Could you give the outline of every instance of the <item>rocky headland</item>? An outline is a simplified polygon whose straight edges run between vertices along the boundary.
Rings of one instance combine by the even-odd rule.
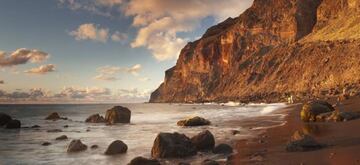
[[[255,0],[252,6],[237,18],[230,18],[219,24],[208,29],[204,35],[198,40],[187,44],[182,50],[175,66],[165,72],[164,82],[151,95],[150,102],[225,102],[229,101],[246,102],[285,102],[289,96],[293,96],[295,100],[301,100],[319,98],[337,97],[342,95],[344,91],[354,96],[359,94],[360,88],[360,63],[359,58],[360,32],[360,1],[354,0]]]

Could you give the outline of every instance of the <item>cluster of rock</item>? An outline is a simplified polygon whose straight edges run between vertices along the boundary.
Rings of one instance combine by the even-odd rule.
[[[332,105],[327,102],[318,100],[314,101],[310,101],[304,104],[300,113],[301,120],[305,122],[316,122],[333,121],[337,121],[335,122],[342,121],[346,121],[355,119],[360,117],[359,113],[350,112],[338,111],[340,110],[334,108]]]
[[[156,138],[152,147],[151,154],[153,158],[182,158],[190,156],[196,155],[198,151],[211,151],[216,154],[228,154],[232,153],[232,147],[226,144],[220,144],[215,147],[215,140],[213,135],[209,130],[205,130],[191,138],[187,137],[186,135],[175,132],[176,133],[159,133]]]
[[[178,121],[177,124],[179,126],[197,126],[210,125],[211,123],[210,121],[198,116],[196,116],[194,117]]]
[[[94,114],[88,117],[85,121],[85,122],[90,123],[105,123],[109,124],[122,123],[130,123],[131,113],[131,112],[128,108],[120,106],[114,106],[114,107],[106,111],[105,119],[103,116],[102,116],[98,114]]]
[[[18,120],[14,119],[9,115],[4,113],[0,113],[0,127],[3,127],[7,129],[16,129],[21,128],[21,122]]]

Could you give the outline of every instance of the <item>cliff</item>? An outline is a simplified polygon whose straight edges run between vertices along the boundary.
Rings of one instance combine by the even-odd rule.
[[[208,29],[201,39],[187,44],[182,50],[175,66],[166,71],[164,81],[157,90],[152,93],[150,102],[203,102],[214,101],[218,102],[233,101],[239,101],[246,102],[250,101],[273,102],[284,101],[290,95],[302,98],[318,97],[324,95],[336,94],[343,89],[357,90],[360,82],[360,46],[360,32],[360,23],[359,0],[254,0],[253,5],[237,18],[230,18],[219,24]]]

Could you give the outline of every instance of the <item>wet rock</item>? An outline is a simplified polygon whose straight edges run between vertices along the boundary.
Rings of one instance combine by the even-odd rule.
[[[99,115],[100,114],[96,114],[89,116],[85,121],[85,122],[90,123],[105,123],[105,118],[104,117]]]
[[[49,116],[48,116],[44,119],[46,120],[57,120],[61,119],[60,115],[56,112],[51,113]]]
[[[6,124],[5,128],[8,129],[17,129],[21,128],[21,122],[18,120],[11,120]]]
[[[192,165],[189,163],[185,162],[182,162],[178,163],[178,165]]]
[[[230,145],[226,144],[220,144],[218,145],[213,149],[213,153],[218,154],[229,154],[233,153],[233,149]]]
[[[303,133],[299,131],[296,131],[289,142],[286,147],[286,151],[291,152],[299,152],[310,151],[320,149],[324,147],[325,146],[319,143],[314,139],[310,136]]]
[[[100,147],[97,145],[93,145],[89,148],[94,149],[96,149]]]
[[[38,125],[35,125],[31,126],[31,128],[40,128],[40,126]]]
[[[63,132],[61,129],[50,129],[52,130],[47,130],[48,133],[52,133]]]
[[[335,111],[327,113],[324,113],[317,116],[316,121],[329,121],[340,122],[352,120],[356,119],[360,117],[359,113],[353,112],[345,112],[337,110],[335,110]]]
[[[155,159],[149,159],[142,157],[137,157],[133,159],[132,159],[130,163],[127,165],[161,165],[159,161]]]
[[[232,135],[236,135],[240,133],[240,131],[238,130],[231,130],[231,133]]]
[[[4,126],[5,125],[12,120],[11,116],[8,115],[4,113],[0,113],[0,126]]]
[[[206,130],[199,133],[199,134],[191,138],[192,143],[196,146],[197,150],[210,150],[214,148],[215,144],[215,140],[213,135],[210,131]]]
[[[112,155],[126,153],[128,148],[128,147],[125,143],[120,140],[115,140],[117,141],[114,141],[110,144],[105,152],[105,155]]]
[[[62,126],[65,128],[66,128],[70,127],[67,125]]]
[[[176,132],[174,133],[159,133],[156,138],[153,145],[151,152],[152,157],[155,158],[181,158],[194,155],[196,154],[196,148],[195,146],[188,137],[183,134],[180,134]]]
[[[213,160],[208,159],[204,160],[201,164],[202,165],[219,165],[219,163]]]
[[[110,124],[121,123],[130,123],[131,113],[131,112],[128,108],[120,106],[114,106],[114,107],[106,111],[106,115],[105,118],[106,122]]]
[[[45,142],[41,144],[43,145],[41,146],[48,146],[52,144],[49,142]]]
[[[58,137],[54,140],[67,140],[69,138],[65,135],[63,135]]]
[[[72,140],[69,145],[67,151],[69,153],[74,152],[78,152],[83,151],[87,149],[87,145],[84,144],[80,141],[82,140]]]
[[[321,114],[331,112],[335,110],[333,106],[327,102],[325,101],[321,101],[317,100],[315,101],[311,101],[303,105],[300,115],[301,116],[301,120],[305,122],[312,122],[316,121],[316,116]]]
[[[201,117],[197,116],[195,117],[194,117],[187,119],[178,121],[177,124],[179,126],[197,126],[210,125],[211,123],[211,122]]]

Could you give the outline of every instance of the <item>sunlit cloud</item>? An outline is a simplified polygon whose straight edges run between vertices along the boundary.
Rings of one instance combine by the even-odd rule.
[[[29,62],[32,63],[39,63],[44,61],[49,58],[49,54],[45,52],[36,49],[32,49],[20,48],[11,53],[3,52],[5,51],[0,51],[0,67],[9,67],[17,65],[25,64]]]
[[[111,81],[115,81],[119,79],[116,76],[116,74],[121,73],[127,73],[132,74],[136,76],[137,76],[140,71],[141,71],[142,67],[140,64],[136,64],[130,67],[125,67],[111,66],[107,66],[99,67],[97,70],[99,74],[93,78],[96,80]]]
[[[91,40],[105,43],[108,40],[109,36],[109,29],[107,28],[102,28],[98,26],[91,23],[87,23],[79,26],[76,30],[69,32],[69,35],[74,36],[76,40]]]
[[[22,102],[26,103],[31,102],[55,102],[59,103],[64,102],[64,103],[69,102],[143,102],[149,99],[151,90],[127,89],[116,89],[112,91],[108,88],[96,87],[65,87],[57,92],[53,92],[39,88],[34,88],[27,91],[24,91],[20,89],[10,92],[0,89],[0,102],[13,102],[15,103]]]
[[[38,74],[42,75],[50,72],[54,72],[55,70],[55,65],[51,64],[46,64],[48,65],[42,65],[36,68],[33,68],[29,70],[24,71],[25,73],[32,74]]]
[[[128,37],[125,33],[121,33],[118,31],[114,32],[111,36],[111,39],[114,41],[118,42],[127,40],[128,38]]]

